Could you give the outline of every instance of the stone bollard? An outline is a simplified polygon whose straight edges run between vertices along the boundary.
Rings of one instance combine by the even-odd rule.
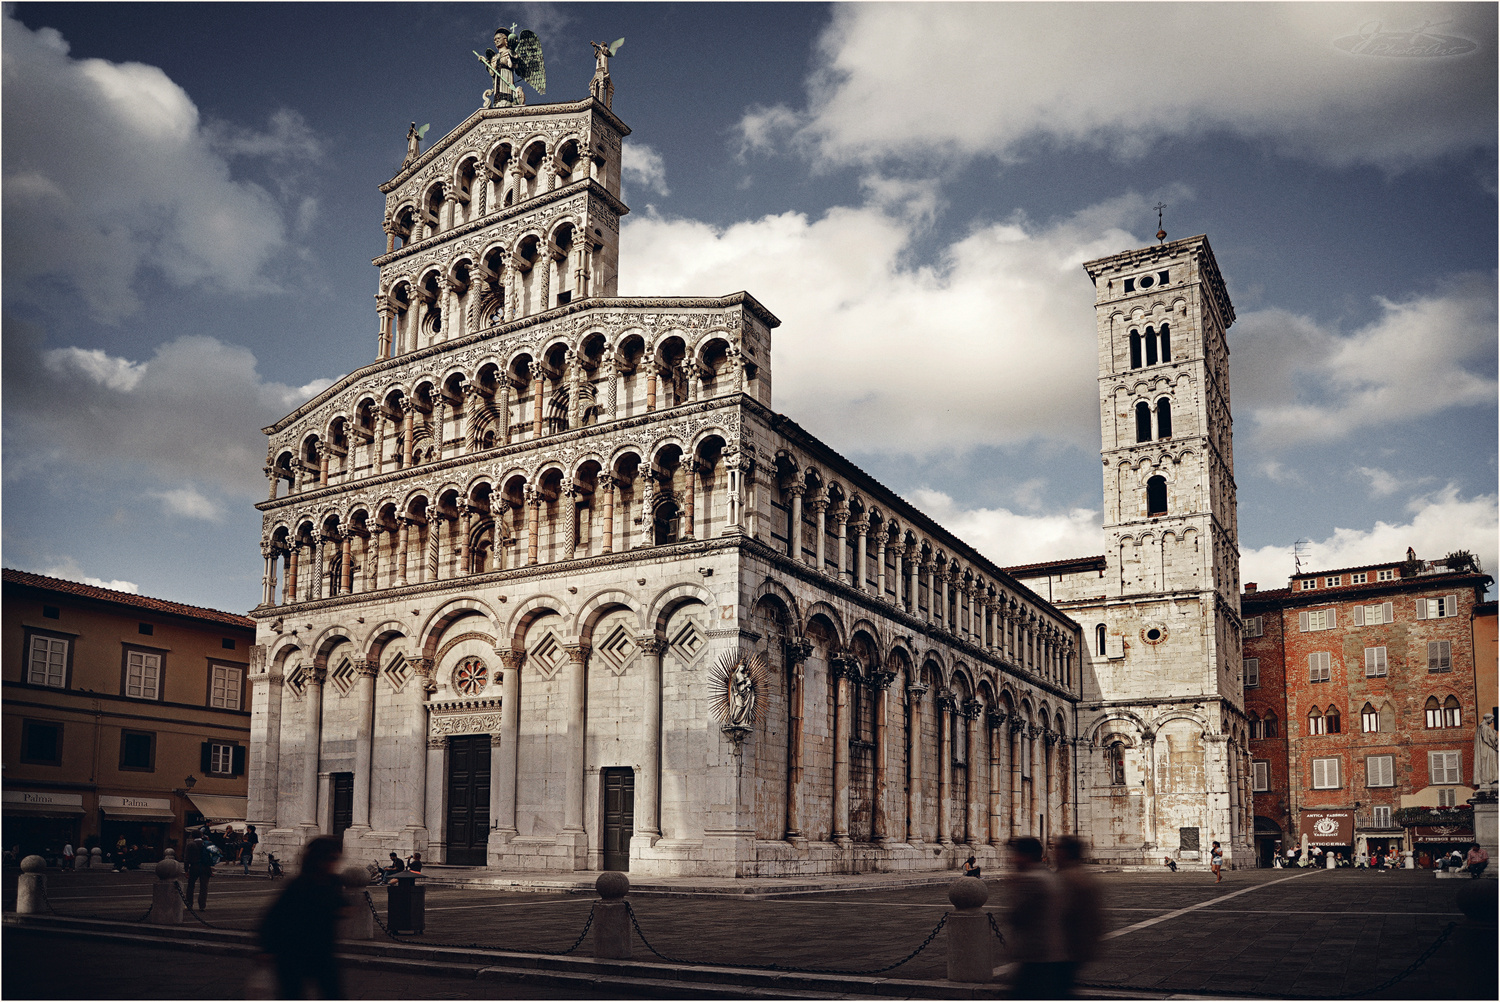
[[[101,869],[105,866],[101,847],[96,846],[91,851],[89,863],[89,868]]]
[[[605,871],[596,879],[596,890],[601,898],[594,905],[592,932],[593,942],[593,954],[596,959],[632,959],[632,934],[630,916],[625,898],[629,890],[629,879],[623,872]]]
[[[145,921],[152,924],[181,924],[184,918],[184,902],[177,879],[181,872],[180,864],[172,859],[164,859],[155,865],[157,880],[152,889],[152,906]]]
[[[88,850],[84,849],[79,849],[76,853],[72,865],[74,870],[80,870],[87,867],[89,857]]]
[[[1336,860],[1335,855],[1331,852],[1325,852],[1324,855],[1326,869],[1332,869],[1336,868]]]
[[[1416,868],[1414,856],[1414,851],[1408,850],[1402,853],[1404,862],[1403,865],[1405,869],[1414,869]]]
[[[373,940],[375,936],[374,915],[366,899],[364,889],[370,882],[369,873],[364,866],[350,865],[341,872],[340,879],[348,893],[350,903],[347,914],[339,920],[336,936],[341,940]]]
[[[1454,932],[1453,955],[1457,956],[1460,974],[1459,997],[1472,998],[1497,998],[1497,890],[1500,886],[1495,880],[1475,879],[1466,876],[1456,895],[1458,906],[1467,918]]]
[[[46,881],[45,877],[46,861],[41,855],[28,855],[21,861],[20,868],[22,872],[18,882],[17,905],[16,910],[18,914],[34,914],[46,911]]]
[[[949,886],[948,896],[955,910],[948,914],[946,924],[947,948],[947,978],[951,981],[970,983],[993,981],[993,954],[994,939],[988,916],[982,909],[988,897],[988,888],[982,880],[972,877],[960,877]]]

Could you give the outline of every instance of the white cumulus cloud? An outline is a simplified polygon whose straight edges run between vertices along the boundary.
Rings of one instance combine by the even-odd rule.
[[[629,183],[638,183],[644,188],[664,197],[671,194],[666,182],[666,170],[664,160],[660,153],[648,145],[632,141],[622,143],[621,171],[624,179]]]
[[[87,574],[73,557],[67,556],[58,563],[34,572],[45,576],[74,581],[96,587],[133,594],[137,594],[139,590],[137,584],[127,580],[113,579],[107,580]]]
[[[997,507],[963,508],[945,493],[926,488],[913,491],[912,501],[925,513],[999,566],[1007,566],[1093,555],[1103,552],[1105,544],[1099,511],[1080,508],[1058,513],[1024,514]]]
[[[808,81],[806,108],[752,108],[740,124],[748,148],[796,144],[825,164],[982,155],[1014,160],[1034,141],[1095,147],[1130,156],[1160,139],[1222,131],[1261,141],[1280,151],[1332,164],[1375,163],[1391,169],[1421,164],[1454,152],[1494,146],[1495,12],[1492,6],[1464,4],[921,4],[835,4],[832,22],[818,41],[819,65]],[[1366,32],[1410,31],[1425,25],[1430,31],[1479,43],[1468,53],[1422,58],[1395,58],[1348,51],[1335,42]]]
[[[165,491],[148,492],[148,496],[158,499],[169,512],[187,518],[213,522],[221,521],[223,514],[223,510],[220,505],[203,495],[196,487],[190,485]]]

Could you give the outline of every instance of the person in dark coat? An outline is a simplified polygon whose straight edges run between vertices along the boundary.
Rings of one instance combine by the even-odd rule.
[[[184,850],[184,861],[187,871],[186,905],[190,911],[193,907],[194,884],[198,889],[198,911],[205,910],[208,891],[208,883],[212,873],[212,862],[208,854],[204,840],[200,837],[189,841]]]
[[[341,974],[334,953],[337,924],[348,903],[337,871],[343,852],[342,842],[333,836],[321,836],[310,841],[303,851],[299,873],[264,917],[259,933],[262,950],[273,961],[281,999],[306,999],[311,986],[320,1000],[344,998]]]

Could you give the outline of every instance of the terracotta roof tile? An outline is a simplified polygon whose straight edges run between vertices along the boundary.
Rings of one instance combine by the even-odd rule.
[[[3,570],[3,579],[6,583],[106,602],[167,614],[220,623],[251,630],[255,630],[256,622],[246,617],[223,611],[193,606],[46,576],[7,568]]]

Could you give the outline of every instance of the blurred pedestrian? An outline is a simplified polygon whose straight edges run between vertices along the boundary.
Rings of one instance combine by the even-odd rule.
[[[1019,999],[1047,999],[1059,996],[1063,988],[1063,964],[1065,958],[1060,918],[1060,885],[1057,877],[1043,866],[1043,849],[1039,840],[1031,836],[1011,839],[1009,845],[1014,871],[1010,879],[1011,903],[1008,915],[1010,956],[1018,965],[1010,996]]]
[[[1172,872],[1177,872],[1177,863],[1170,857],[1164,857],[1163,865]]]
[[[244,875],[248,877],[254,854],[259,841],[255,825],[248,825],[244,840],[241,848],[240,861],[243,866]]]
[[[200,837],[189,842],[185,848],[184,857],[188,878],[185,900],[188,909],[193,910],[193,897],[195,883],[198,889],[198,910],[205,910],[208,891],[208,882],[212,873],[212,863],[207,853],[204,840]]]
[[[1223,851],[1219,841],[1213,841],[1210,856],[1210,862],[1211,872],[1216,876],[1216,883],[1222,882],[1222,871]]]
[[[1078,836],[1066,835],[1057,840],[1055,850],[1058,880],[1061,886],[1060,920],[1065,959],[1062,968],[1060,995],[1071,996],[1079,969],[1096,958],[1103,929],[1102,891],[1097,880],[1084,865],[1084,843]]]
[[[347,904],[337,868],[343,853],[342,842],[333,836],[320,836],[309,842],[303,850],[300,871],[266,915],[260,927],[260,942],[265,955],[274,964],[280,999],[305,999],[311,986],[319,999],[343,999],[341,974],[334,953],[336,925]]]

